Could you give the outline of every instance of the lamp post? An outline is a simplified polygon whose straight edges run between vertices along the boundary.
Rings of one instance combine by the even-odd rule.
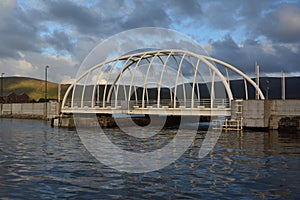
[[[282,70],[282,84],[281,82],[282,90],[282,100],[285,100],[286,96],[285,85],[285,74]]]
[[[269,99],[269,94],[270,84],[269,80],[266,80],[266,99]]]
[[[45,66],[45,100],[44,98],[45,104],[45,120],[47,120],[47,84],[48,80],[47,82],[48,70],[49,66],[47,66],[49,65]]]
[[[4,99],[3,98],[3,77],[5,73],[1,73],[1,102],[2,104]]]
[[[4,99],[3,96],[3,77],[5,73],[1,73],[1,100],[0,105],[1,103],[1,108],[0,106],[1,111],[0,115],[2,115],[3,111],[2,112],[3,108]]]

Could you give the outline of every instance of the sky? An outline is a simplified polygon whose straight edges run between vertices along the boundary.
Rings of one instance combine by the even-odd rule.
[[[0,0],[0,73],[5,73],[5,76],[23,76],[44,79],[45,65],[51,66],[48,70],[48,80],[57,82],[74,79],[80,65],[91,50],[102,41],[118,33],[135,28],[148,27],[156,27],[172,29],[184,34],[198,42],[211,56],[229,63],[238,68],[250,76],[254,74],[256,61],[260,66],[261,74],[267,76],[279,76],[283,70],[289,76],[300,76],[300,1],[291,0],[168,0],[36,0]]]

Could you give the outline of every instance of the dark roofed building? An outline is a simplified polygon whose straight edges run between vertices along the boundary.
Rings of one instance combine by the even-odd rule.
[[[11,92],[13,93],[10,93],[6,95],[4,93],[3,99],[3,103],[28,103],[29,101],[29,97],[26,93],[16,94],[15,92]]]

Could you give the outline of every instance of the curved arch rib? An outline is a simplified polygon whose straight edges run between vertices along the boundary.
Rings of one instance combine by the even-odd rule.
[[[245,79],[257,90],[260,97],[260,98],[264,100],[265,98],[262,92],[259,87],[254,81],[241,71],[236,68],[233,66],[227,63],[224,63],[226,62],[210,57],[204,56],[202,56],[206,59],[220,64],[232,70],[243,77]]]
[[[178,68],[175,85],[174,103],[174,107],[176,107],[176,98],[177,88],[179,76],[183,79],[181,70],[183,62],[184,57],[189,56],[193,57],[198,59],[196,66],[193,66],[194,72],[193,86],[193,90],[195,89],[195,85],[197,81],[196,76],[198,69],[199,62],[204,62],[208,68],[213,71],[213,76],[216,75],[220,78],[225,88],[228,95],[229,100],[233,100],[233,96],[229,83],[228,69],[229,69],[242,76],[244,80],[246,96],[246,99],[248,99],[248,95],[247,82],[249,82],[258,92],[260,98],[265,99],[263,94],[258,85],[254,81],[241,71],[233,66],[220,60],[214,58],[193,53],[188,51],[180,50],[172,49],[174,50],[159,50],[144,52],[137,53],[123,56],[110,60],[104,62],[96,65],[92,67],[77,78],[75,82],[70,85],[65,94],[62,103],[62,108],[66,107],[66,101],[72,90],[71,103],[71,108],[74,108],[74,97],[77,84],[85,77],[86,79],[83,84],[84,84],[83,89],[85,88],[87,78],[88,80],[88,76],[93,70],[99,69],[100,74],[102,68],[108,64],[113,62],[117,62],[121,60],[125,60],[126,65],[124,65],[114,81],[113,84],[109,90],[107,100],[108,102],[112,92],[112,89],[124,72],[126,70],[134,63],[137,63],[136,68],[139,68],[137,62],[147,58],[149,64],[145,78],[144,76],[143,95],[143,104],[144,102],[144,98],[145,86],[151,65],[156,56],[160,59],[162,55],[168,58],[164,61],[161,60],[163,64],[160,80],[157,81],[158,87],[158,91],[160,92],[162,82],[162,78],[165,71],[167,74],[166,66],[170,56],[178,56],[182,57],[180,63],[178,63]],[[224,76],[212,62],[218,63],[219,64],[226,68],[226,72],[227,80]],[[98,75],[97,80],[94,84],[94,86],[92,94],[95,95],[95,88],[98,83],[99,73]],[[83,101],[84,89],[83,91],[80,104],[82,105]],[[186,94],[183,90],[184,96],[184,100],[186,104]],[[109,73],[110,77],[113,69],[111,69]],[[153,59],[149,62],[148,58],[152,58]],[[198,93],[200,99],[200,90]],[[135,81],[131,80],[131,84]],[[158,103],[160,100],[159,96]],[[127,99],[130,100],[130,97]],[[193,102],[194,100],[192,96]]]

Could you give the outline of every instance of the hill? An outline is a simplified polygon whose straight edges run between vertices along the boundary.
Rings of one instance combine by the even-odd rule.
[[[37,101],[44,98],[45,93],[44,92],[45,84],[44,80],[37,79],[25,77],[3,77],[3,94],[7,94],[13,92],[17,94],[25,93],[30,96],[30,100]],[[268,99],[281,99],[281,78],[267,77],[260,77],[260,87],[266,98],[267,94],[267,86],[268,88]],[[286,77],[286,99],[300,99],[300,94],[298,86],[300,85],[300,77]],[[244,93],[244,84],[243,80],[231,80],[230,82],[231,88],[235,98],[245,98]],[[58,91],[58,83],[48,82],[48,90],[47,95],[48,99],[57,99]],[[249,87],[249,98],[254,98],[255,92],[253,88]],[[69,85],[62,85],[61,98],[62,98]],[[207,90],[206,86],[201,89]],[[206,92],[202,90],[204,93],[208,93]]]
[[[282,85],[281,87],[282,81],[283,80],[279,77],[261,77],[260,80],[260,87],[265,97],[269,99],[281,99]],[[286,77],[285,81],[286,89],[286,99],[300,99],[300,94],[298,86],[300,85],[300,77]],[[243,80],[234,80],[236,81],[231,81],[231,85],[233,93],[234,93],[236,98],[244,98],[244,85]],[[255,94],[255,90],[251,87],[248,87],[249,93],[249,98],[254,98]],[[254,78],[253,81],[255,81]]]
[[[37,101],[41,99],[44,99],[45,95],[45,82],[46,81],[37,79],[25,77],[4,77],[3,80],[3,94],[8,94],[12,92],[14,92],[17,94],[25,93],[29,96],[31,101],[32,100]],[[57,99],[58,91],[58,83],[48,82],[47,87],[47,98],[50,99]],[[65,90],[66,90],[67,86],[65,84],[62,88],[62,95]]]

